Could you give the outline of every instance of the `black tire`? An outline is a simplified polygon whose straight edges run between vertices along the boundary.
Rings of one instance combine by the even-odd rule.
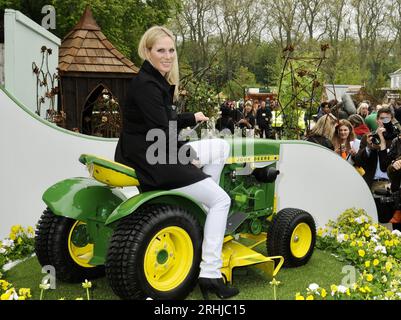
[[[297,267],[306,264],[312,256],[316,240],[316,226],[313,217],[308,212],[298,209],[290,208],[286,208],[279,211],[274,217],[268,231],[267,238],[267,251],[270,256],[284,256],[284,267]],[[291,246],[292,240],[299,241],[294,238],[292,239],[294,230],[299,226],[302,227],[304,231],[306,231],[307,236],[300,240],[305,242],[306,240],[304,248],[300,250],[301,254],[292,251]],[[295,234],[294,237],[298,237]]]
[[[49,209],[46,209],[38,223],[35,240],[35,251],[39,261],[42,266],[49,265],[55,268],[57,279],[65,282],[76,283],[84,281],[86,279],[93,279],[104,276],[104,266],[84,267],[76,263],[71,257],[68,246],[68,239],[72,228],[77,222],[76,220],[64,217],[54,215]]]
[[[50,261],[48,253],[49,239],[50,232],[52,223],[55,215],[49,210],[47,208],[43,213],[37,225],[35,233],[35,251],[37,258],[39,262],[42,266],[50,265]]]
[[[196,283],[199,273],[199,266],[201,258],[201,251],[202,237],[201,228],[197,219],[187,211],[179,207],[166,205],[152,205],[143,207],[120,221],[112,237],[109,248],[106,263],[106,275],[110,285],[116,295],[123,299],[144,299],[148,297],[155,299],[184,299],[193,289]],[[193,253],[192,263],[188,261],[188,270],[183,275],[184,278],[174,287],[163,290],[152,285],[146,276],[145,271],[145,253],[151,246],[156,236],[161,232],[170,227],[178,227],[184,230],[189,237],[191,243],[187,242]],[[172,277],[179,273],[175,272]],[[168,257],[172,256],[168,253]]]

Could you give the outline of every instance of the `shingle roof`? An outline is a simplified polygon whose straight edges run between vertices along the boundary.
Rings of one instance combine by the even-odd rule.
[[[111,42],[109,42],[94,19],[89,6],[87,6],[83,15],[80,20],[70,33],[63,39],[59,52],[59,68],[60,72],[90,72],[123,73],[138,73],[138,68],[128,59],[115,48]]]

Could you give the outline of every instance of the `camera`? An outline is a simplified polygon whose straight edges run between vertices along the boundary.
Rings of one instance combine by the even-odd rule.
[[[391,122],[387,123],[385,123],[384,126],[386,130],[383,134],[384,139],[387,140],[392,140],[398,136],[401,133],[398,127],[396,126]],[[380,138],[376,131],[375,130],[372,134],[371,139],[373,145],[380,145]]]
[[[371,141],[373,145],[380,145],[381,141],[380,142],[380,138],[376,131],[374,131],[371,136]]]

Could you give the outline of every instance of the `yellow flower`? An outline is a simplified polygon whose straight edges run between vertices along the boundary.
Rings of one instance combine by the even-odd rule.
[[[295,298],[295,300],[305,300],[305,297],[303,296],[298,292],[297,291]]]
[[[365,255],[365,251],[361,249],[359,250],[358,251],[359,256],[364,257]]]
[[[323,233],[323,229],[321,228],[319,228],[317,232],[317,235],[320,237],[322,237]]]
[[[332,294],[333,294],[338,291],[336,290],[338,289],[336,285],[332,284],[334,285],[331,285],[330,289],[331,289]]]
[[[8,290],[7,292],[3,294],[0,296],[0,300],[9,300],[11,294]]]
[[[34,234],[34,230],[30,225],[27,229],[27,232],[31,234]]]
[[[9,239],[13,240],[13,242],[16,238],[16,234],[12,232],[9,234]]]
[[[360,292],[365,293],[366,293],[366,292],[365,288],[361,287],[359,289]]]
[[[314,300],[314,299],[313,295],[308,295],[306,298],[306,300]]]
[[[349,235],[347,234],[344,235],[344,240],[347,241],[349,240]]]
[[[356,241],[352,241],[350,245],[353,247],[356,246],[357,242],[356,244]]]
[[[387,261],[385,265],[385,268],[387,272],[391,272],[390,271],[392,268],[392,263],[388,261]]]
[[[358,246],[361,247],[363,246],[363,242],[362,241],[358,241]]]
[[[82,283],[82,287],[85,289],[91,288],[92,287],[92,283],[90,282],[86,279],[85,278],[85,282]]]
[[[31,294],[31,289],[29,288],[20,288],[18,292],[20,296],[23,296],[27,298],[31,298],[32,297]]]
[[[83,300],[83,298],[81,297],[79,297],[74,300]]]
[[[370,230],[369,232],[368,230],[364,232],[365,237],[370,237]]]
[[[393,295],[394,297],[394,292],[390,291],[387,291],[385,294],[385,296],[391,298]]]
[[[20,237],[18,237],[17,243],[20,244],[23,242],[22,238]]]
[[[0,284],[3,291],[6,291],[10,284],[10,283],[4,280],[0,280]]]
[[[373,266],[377,266],[379,264],[379,260],[378,259],[374,259],[373,262]]]
[[[18,300],[26,300],[26,297],[24,296],[20,296],[19,295]]]
[[[350,237],[351,240],[354,240],[356,236],[355,232],[354,234],[353,232]]]
[[[323,297],[324,299],[327,295],[327,291],[323,288],[321,292],[322,299]]]
[[[367,274],[366,276],[366,280],[369,282],[371,282],[373,279],[373,275],[371,274]]]
[[[12,225],[11,232],[17,234],[21,229],[21,225],[14,225],[13,227]]]
[[[366,292],[369,293],[371,293],[372,292],[370,288],[367,286],[364,287]]]
[[[368,268],[369,268],[371,264],[370,260],[366,260],[368,261],[365,261],[365,267]]]

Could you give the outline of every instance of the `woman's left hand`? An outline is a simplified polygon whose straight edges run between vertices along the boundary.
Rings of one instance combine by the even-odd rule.
[[[204,115],[203,112],[198,112],[194,114],[196,122],[204,121],[208,121],[210,119]]]

